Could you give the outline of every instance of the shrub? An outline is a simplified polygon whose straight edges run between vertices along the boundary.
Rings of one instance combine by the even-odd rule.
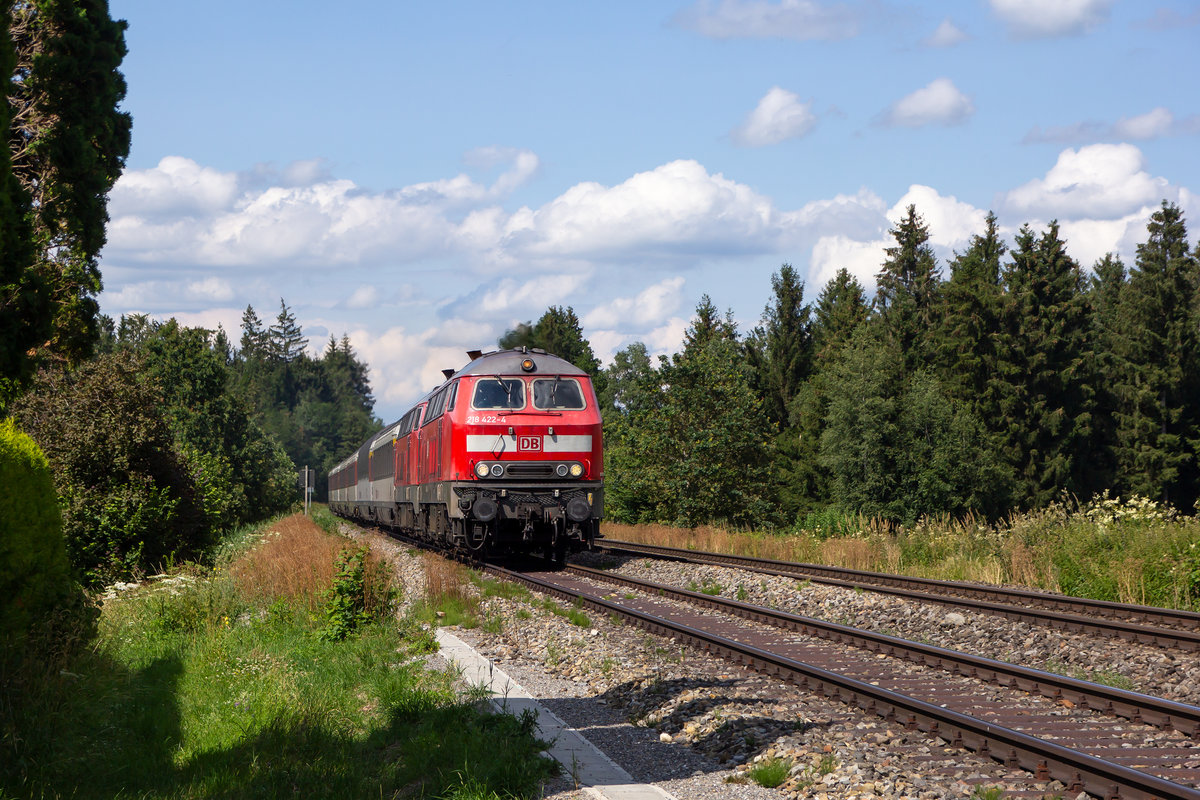
[[[138,376],[138,361],[126,354],[110,354],[87,363],[74,372],[43,371],[14,409],[16,420],[42,448],[50,464],[63,513],[63,532],[69,557],[85,581],[94,584],[150,570],[175,557],[198,554],[208,542],[209,530],[186,463],[175,451],[172,435],[161,410],[162,396],[154,385]]]
[[[66,666],[80,644],[94,639],[96,613],[71,576],[51,474],[45,456],[30,437],[17,430],[12,420],[0,421],[0,497],[0,719],[13,719],[18,708],[46,675],[55,675]]]

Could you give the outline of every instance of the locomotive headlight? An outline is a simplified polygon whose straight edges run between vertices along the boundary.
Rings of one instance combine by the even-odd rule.
[[[526,372],[531,372],[535,370],[536,366],[535,362],[530,358],[524,358],[521,363],[521,369]]]
[[[569,470],[571,477],[578,478],[583,474],[583,466],[578,463],[574,463],[570,465]]]
[[[556,474],[560,477],[566,477],[568,473],[568,466],[565,464],[560,464],[556,466]]]
[[[504,466],[498,463],[496,463],[491,465],[490,473],[493,478],[499,478],[503,476],[504,472]]]
[[[481,462],[477,464],[475,468],[475,472],[479,478],[486,478],[489,473],[489,464]]]

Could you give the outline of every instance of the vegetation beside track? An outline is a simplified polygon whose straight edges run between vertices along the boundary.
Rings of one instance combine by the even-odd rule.
[[[822,526],[784,533],[729,530],[717,527],[678,528],[661,525],[606,524],[602,531],[607,538],[792,561],[819,563],[922,577],[1021,585],[1097,599],[1200,610],[1200,518],[1180,516],[1144,498],[1121,501],[1101,496],[1086,504],[1059,502],[1042,511],[1014,515],[996,524],[975,520],[925,519],[909,527],[861,517],[829,517]]]
[[[227,541],[214,567],[190,567],[142,585],[111,593],[103,601],[96,647],[60,672],[4,677],[5,712],[0,744],[0,797],[74,798],[128,796],[147,798],[391,796],[477,798],[532,796],[554,768],[534,736],[534,719],[487,713],[453,688],[454,674],[427,670],[422,657],[435,649],[431,635],[413,619],[395,619],[389,572],[371,555],[297,514],[264,527],[243,530]],[[337,523],[321,508],[315,517],[330,529]]]

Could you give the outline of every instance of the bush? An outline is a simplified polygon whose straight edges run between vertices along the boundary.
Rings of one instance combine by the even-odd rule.
[[[14,409],[16,419],[44,451],[51,467],[63,514],[63,529],[68,555],[85,582],[93,585],[151,570],[172,559],[199,554],[207,544],[210,531],[187,464],[175,450],[172,435],[161,410],[162,396],[154,385],[138,376],[138,360],[123,354],[109,354],[84,365],[74,372],[43,371]]]
[[[24,642],[33,626],[41,624],[64,608],[81,605],[78,588],[72,579],[62,532],[61,518],[48,463],[43,453],[31,438],[17,430],[12,420],[0,421],[0,485],[5,489],[0,495],[0,639],[8,646]]]

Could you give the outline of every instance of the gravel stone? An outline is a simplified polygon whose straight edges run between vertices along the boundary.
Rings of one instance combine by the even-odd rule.
[[[788,798],[855,800],[862,798],[965,798],[982,788],[996,787],[1006,797],[1069,796],[1065,786],[1055,781],[1035,785],[1029,775],[832,700],[802,692],[791,684],[761,675],[592,613],[586,628],[544,609],[540,595],[528,599],[485,598],[481,603],[487,626],[454,632],[510,674],[558,716],[577,729],[640,782],[656,784],[681,800]],[[945,606],[711,566],[582,553],[578,562],[669,585],[718,591],[727,597],[1077,677],[1115,682],[1127,688],[1193,703],[1200,680],[1200,659],[1195,655],[1127,642],[1039,628],[975,612],[947,611]],[[390,559],[403,585],[406,603],[423,596],[423,561],[400,542],[345,525],[345,534],[368,540]],[[753,767],[774,759],[791,760],[791,773],[779,789],[764,789],[748,779]],[[566,774],[546,785],[545,796],[563,800],[587,797]]]

